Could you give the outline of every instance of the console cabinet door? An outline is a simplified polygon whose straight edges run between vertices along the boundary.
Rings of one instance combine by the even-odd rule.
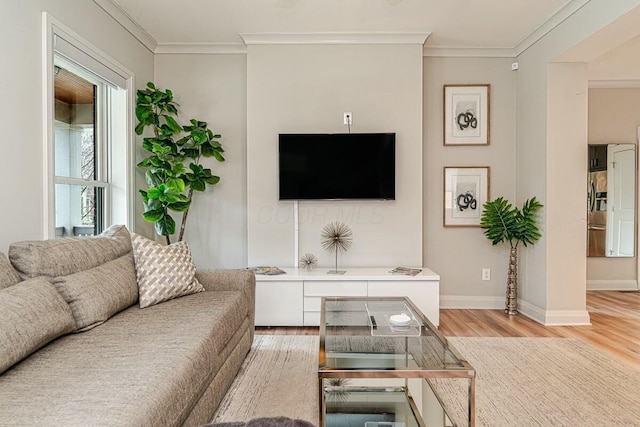
[[[302,281],[256,281],[256,303],[255,326],[299,326],[303,324],[303,286]]]
[[[382,297],[393,296],[408,297],[426,316],[436,327],[439,325],[439,281],[415,281],[368,281],[368,296],[373,297]]]

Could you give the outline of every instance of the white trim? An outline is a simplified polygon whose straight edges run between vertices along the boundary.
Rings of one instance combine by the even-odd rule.
[[[66,40],[81,48],[89,55],[112,69],[125,78],[127,94],[127,150],[130,156],[126,161],[127,177],[127,208],[129,222],[128,227],[132,227],[134,223],[134,190],[135,184],[134,165],[135,153],[134,146],[135,138],[132,120],[135,109],[135,97],[134,74],[115,60],[105,54],[84,38],[54,18],[46,12],[42,12],[42,32],[43,36],[42,45],[42,70],[43,96],[42,101],[43,127],[43,145],[44,149],[43,162],[43,187],[44,191],[43,222],[43,238],[46,239],[55,237],[55,202],[54,198],[55,190],[55,162],[53,145],[54,141],[54,81],[53,77],[54,51],[54,34],[64,35]]]
[[[117,4],[111,0],[93,0],[96,5],[97,5],[102,9],[124,28],[150,51],[153,53],[158,43],[149,33],[132,18]]]
[[[585,310],[547,310],[545,314],[545,326],[586,326],[591,325],[589,313]]]
[[[518,301],[518,309],[519,313],[545,326],[572,326],[591,325],[588,311],[584,310],[546,310],[520,299]]]
[[[127,108],[130,113],[126,114],[126,124],[127,146],[126,155],[127,179],[126,183],[127,193],[127,228],[136,233],[135,221],[136,215],[136,204],[138,191],[136,189],[135,175],[136,155],[136,140],[135,127],[136,123],[134,120],[137,93],[135,83],[135,77],[132,73],[129,79],[127,79]]]
[[[245,44],[237,43],[159,43],[155,49],[154,53],[157,54],[241,54],[243,55],[247,53],[247,49]]]
[[[606,89],[611,88],[615,89],[640,88],[640,80],[634,79],[627,80],[588,80],[588,88],[593,89],[605,88]]]
[[[299,268],[299,243],[300,239],[299,236],[299,200],[293,200],[293,214],[294,236],[294,249],[293,253],[294,257],[293,264],[294,268]]]
[[[515,50],[511,48],[500,47],[492,48],[456,47],[436,46],[425,46],[423,50],[423,57],[468,57],[475,58],[479,57],[494,58],[516,58]]]
[[[332,33],[328,32],[326,33],[241,33],[240,35],[246,45],[262,44],[275,45],[293,45],[304,44],[308,45],[325,44],[336,44],[341,45],[354,44],[358,45],[369,44],[415,44],[424,45],[431,32],[413,33]]]
[[[45,239],[55,235],[55,202],[54,198],[55,184],[53,178],[53,169],[55,164],[53,144],[54,138],[54,111],[55,107],[54,102],[53,34],[53,25],[52,20],[46,12],[42,12],[42,79],[43,95],[42,100],[43,146],[42,169],[44,206],[43,204],[43,233],[42,238]]]
[[[519,43],[514,47],[515,55],[519,56],[538,41],[544,37],[587,4],[591,0],[569,0],[563,5],[548,19],[542,23],[535,29],[531,32]]]
[[[505,309],[505,297],[483,296],[471,296],[449,295],[440,295],[440,309]]]
[[[91,180],[86,180],[81,178],[65,177],[60,176],[55,178],[55,184],[85,186],[95,187],[108,188],[109,184],[107,181]],[[98,156],[103,158],[103,155]]]
[[[635,291],[639,289],[638,285],[638,281],[633,279],[627,280],[587,280],[586,285],[586,289],[589,291],[599,291],[603,290],[616,291]]]
[[[539,307],[518,298],[518,309],[519,313],[541,324],[545,325],[545,310]]]

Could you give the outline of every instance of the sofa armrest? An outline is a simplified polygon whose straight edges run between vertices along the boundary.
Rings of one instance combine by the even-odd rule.
[[[221,269],[219,270],[200,270],[196,271],[196,277],[203,286],[206,291],[220,291],[229,290],[242,291],[248,300],[250,326],[253,340],[253,335],[255,320],[255,275],[252,270],[244,269]]]

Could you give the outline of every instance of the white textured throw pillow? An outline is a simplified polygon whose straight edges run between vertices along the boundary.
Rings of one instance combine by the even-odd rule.
[[[135,233],[131,233],[133,252],[136,266],[136,272],[139,291],[139,305],[141,309],[147,307],[182,296],[204,291],[203,287],[195,277],[195,268],[189,247],[186,242],[179,242],[166,246],[160,244]]]

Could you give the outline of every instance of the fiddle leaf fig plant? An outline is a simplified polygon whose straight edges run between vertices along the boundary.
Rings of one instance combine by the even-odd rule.
[[[139,121],[134,131],[141,136],[146,128],[152,128],[153,136],[143,137],[142,146],[149,155],[138,163],[138,167],[145,169],[145,178],[149,188],[140,191],[144,205],[143,219],[155,224],[156,233],[166,237],[167,244],[171,243],[170,236],[176,233],[176,222],[170,212],[183,213],[177,242],[183,240],[186,223],[195,191],[204,192],[208,186],[217,184],[220,180],[210,169],[201,164],[203,158],[212,157],[221,162],[226,161],[223,156],[224,150],[219,140],[222,136],[210,130],[206,122],[191,119],[188,125],[180,125],[177,119],[179,105],[175,102],[171,89],[162,90],[156,87],[154,83],[149,82],[144,90],[137,90],[136,116]]]

